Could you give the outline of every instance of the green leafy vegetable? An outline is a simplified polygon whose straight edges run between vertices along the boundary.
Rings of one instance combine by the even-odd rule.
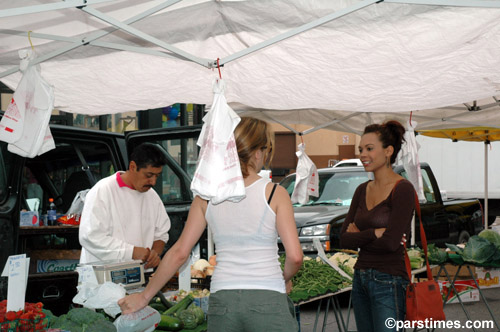
[[[479,237],[486,239],[492,243],[498,248],[500,248],[500,234],[492,230],[484,230],[479,233]]]
[[[428,244],[428,258],[430,263],[433,264],[442,264],[446,262],[448,258],[445,249],[436,247],[435,244]]]

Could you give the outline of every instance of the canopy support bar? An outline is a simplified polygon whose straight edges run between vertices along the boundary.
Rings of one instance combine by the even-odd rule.
[[[147,48],[127,45],[117,43],[94,41],[88,43],[93,46],[94,46],[107,48],[126,51],[170,58],[174,58],[183,59],[177,55],[172,53],[168,53],[163,51],[155,50]],[[35,33],[31,32],[31,37],[35,38],[74,43],[78,43],[82,42],[77,38],[73,37],[67,37],[55,35],[39,33]],[[0,29],[0,34],[6,34],[23,36],[27,36],[29,32],[13,30]]]
[[[342,118],[334,120],[307,130],[303,132],[304,135],[307,134],[311,133],[318,130],[326,127],[333,124],[338,123],[345,120],[363,113],[361,112],[353,112],[353,113]]]
[[[149,42],[179,55],[184,58],[208,68],[211,60],[207,59],[203,59],[195,56],[173,46],[160,40],[141,31],[135,28],[121,22],[93,8],[89,7],[80,8],[87,13],[120,29]]]
[[[303,135],[303,133],[299,132],[285,123],[278,120],[267,114],[263,112],[261,112],[261,114],[275,122],[280,124],[291,131],[297,135]]]
[[[228,56],[219,60],[219,65],[225,64],[254,52],[281,41],[289,38],[306,31],[312,29],[336,19],[361,9],[380,1],[378,0],[364,0],[352,6],[340,10],[336,12],[310,22],[279,35]],[[211,68],[217,68],[217,62],[215,59],[211,64]]]
[[[9,9],[4,10],[0,10],[0,18],[20,15],[36,13],[55,10],[85,6],[92,4],[114,1],[116,0],[67,0],[56,3],[39,5],[28,6]]]
[[[117,30],[118,29],[113,28],[103,31],[99,31],[84,38],[78,43],[63,47],[59,49],[39,57],[35,59],[32,63],[34,65],[58,56],[86,44],[96,40],[109,34]],[[158,5],[135,16],[124,21],[124,23],[129,24],[133,23],[151,15],[168,7],[182,0],[168,0]],[[18,65],[4,72],[0,73],[0,78],[7,76],[20,70]]]
[[[455,7],[472,7],[493,8],[500,8],[500,1],[489,1],[473,0],[475,1],[469,0],[384,0],[384,2],[389,3],[411,4],[422,5],[446,6]]]

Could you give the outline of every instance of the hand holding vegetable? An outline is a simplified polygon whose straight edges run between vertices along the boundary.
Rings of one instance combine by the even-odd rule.
[[[141,293],[137,293],[129,295],[119,300],[118,303],[122,311],[122,314],[129,314],[140,310],[148,305],[149,301],[150,300],[146,299],[142,292]]]

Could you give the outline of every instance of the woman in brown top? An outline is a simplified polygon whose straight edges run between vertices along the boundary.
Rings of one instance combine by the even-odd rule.
[[[357,189],[353,197],[348,214],[341,230],[341,247],[355,250],[359,249],[359,255],[355,268],[352,293],[352,300],[358,332],[367,332],[396,331],[395,322],[405,320],[405,293],[408,280],[404,259],[404,247],[401,240],[410,232],[410,226],[414,208],[414,189],[412,184],[393,171],[392,166],[401,147],[405,130],[398,121],[390,121],[383,124],[374,124],[366,127],[359,146],[360,158],[366,171],[374,172],[374,180],[363,183]]]

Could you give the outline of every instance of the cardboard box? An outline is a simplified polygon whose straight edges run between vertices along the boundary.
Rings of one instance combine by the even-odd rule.
[[[20,214],[20,226],[38,226],[40,225],[38,211],[21,211]]]
[[[491,268],[477,267],[476,270],[477,277],[476,279],[481,289],[486,288],[493,288],[500,287],[500,269],[498,268]]]
[[[480,297],[479,291],[475,285],[474,281],[471,279],[469,280],[455,280],[454,286],[458,293],[462,302],[475,302],[479,301]],[[460,303],[457,296],[454,291],[450,284],[450,282],[446,281],[438,280],[438,281],[443,299],[447,304],[454,303]]]
[[[457,280],[464,280],[471,279],[472,277],[467,267],[467,265],[463,265],[460,270],[457,276]],[[445,264],[444,267],[452,281],[457,273],[458,269],[458,265],[449,264]],[[437,266],[432,269],[432,275],[440,280],[447,280],[444,270],[443,269],[438,277],[437,275],[440,269],[440,266]],[[476,278],[476,267],[473,265],[468,265],[471,269],[474,278]]]

